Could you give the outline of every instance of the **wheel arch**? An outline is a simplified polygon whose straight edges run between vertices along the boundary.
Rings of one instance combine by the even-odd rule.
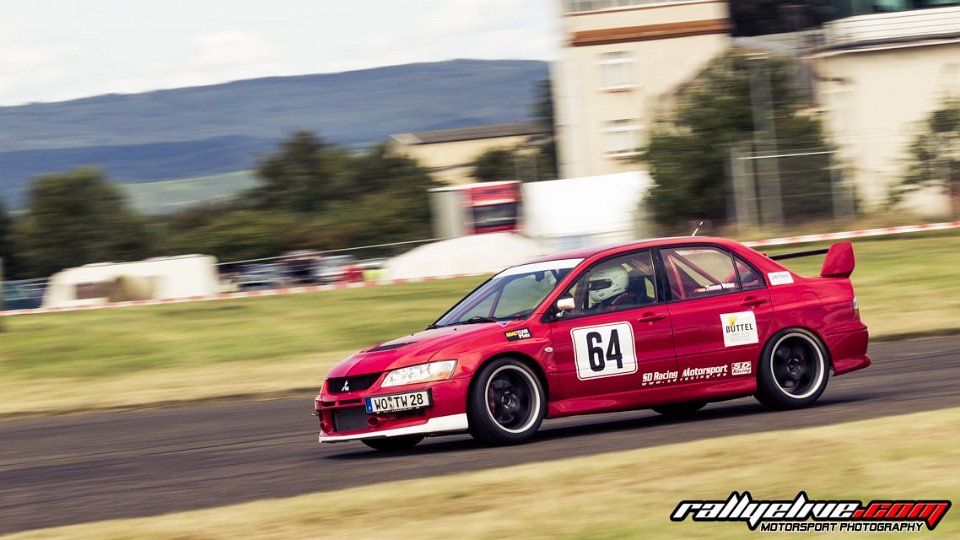
[[[540,364],[532,357],[526,354],[515,351],[503,351],[495,354],[487,358],[477,366],[471,379],[469,387],[472,389],[476,383],[477,378],[476,375],[488,364],[494,361],[504,358],[508,358],[516,360],[522,363],[533,371],[543,388],[545,401],[549,403],[550,397],[550,389],[546,374]]]
[[[754,395],[762,404],[776,410],[786,410],[806,407],[814,403],[822,394],[826,388],[832,371],[833,360],[825,341],[819,333],[807,327],[798,325],[783,328],[774,333],[764,344],[756,374],[757,391]],[[777,380],[772,356],[778,343],[792,335],[809,342],[810,346],[817,349],[822,361],[818,369],[822,372],[814,382],[808,381],[809,387],[804,387],[804,392],[799,395],[787,389]]]
[[[831,352],[826,341],[820,333],[813,329],[805,326],[795,325],[791,325],[780,328],[770,333],[760,352],[758,363],[757,376],[759,376],[759,363],[764,361],[764,355],[769,344],[773,343],[774,339],[782,333],[788,333],[795,330],[800,330],[810,334],[817,340],[824,353],[828,369],[833,370],[833,361]]]

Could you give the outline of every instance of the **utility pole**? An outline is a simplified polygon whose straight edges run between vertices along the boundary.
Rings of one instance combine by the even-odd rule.
[[[757,196],[755,180],[753,173],[753,167],[747,162],[756,160],[746,160],[744,156],[749,150],[749,143],[738,143],[730,147],[729,151],[728,164],[733,191],[734,213],[738,226],[740,230],[755,231],[758,226],[757,217]]]
[[[755,169],[757,173],[760,202],[761,224],[767,226],[783,227],[783,216],[780,177],[778,164],[774,109],[772,99],[767,62],[768,57],[765,53],[750,54],[752,73],[750,87],[754,134]]]
[[[0,257],[0,311],[3,311],[5,309],[3,293],[3,283],[4,279],[3,266],[3,259],[4,258]],[[5,332],[5,326],[2,315],[0,317],[0,332]]]

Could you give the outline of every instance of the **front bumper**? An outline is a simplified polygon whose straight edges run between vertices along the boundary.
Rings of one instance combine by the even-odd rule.
[[[326,443],[411,435],[427,435],[466,431],[468,426],[466,413],[467,393],[469,386],[469,378],[461,378],[399,388],[381,389],[377,383],[372,388],[361,391],[346,393],[328,393],[326,386],[314,403],[320,426],[319,442]],[[432,405],[425,408],[395,413],[365,413],[364,400],[368,397],[429,389],[432,395]]]
[[[453,415],[431,418],[422,424],[390,429],[384,429],[372,432],[343,435],[327,435],[321,432],[318,439],[320,443],[332,443],[356,440],[371,439],[424,434],[422,435],[458,432],[465,432],[468,427],[467,415],[463,413]]]

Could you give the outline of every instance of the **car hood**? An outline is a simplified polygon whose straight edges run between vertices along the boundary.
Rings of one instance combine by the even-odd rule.
[[[376,373],[423,363],[430,361],[435,354],[449,346],[466,339],[480,337],[485,334],[504,330],[518,324],[512,322],[506,326],[499,323],[482,323],[461,325],[429,329],[370,347],[350,356],[333,367],[327,377],[345,377]]]

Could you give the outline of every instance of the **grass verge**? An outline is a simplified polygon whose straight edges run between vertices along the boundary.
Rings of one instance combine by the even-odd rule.
[[[0,344],[0,414],[21,414],[136,406],[176,401],[210,399],[233,396],[276,395],[295,389],[316,388],[327,370],[337,360],[359,348],[420,330],[483,278],[464,278],[399,285],[295,295],[106,310],[7,317]],[[853,279],[864,318],[875,338],[960,332],[960,233],[955,232],[916,237],[854,242],[858,263]],[[815,275],[819,271],[820,257],[785,261],[800,273]],[[789,246],[768,250],[772,253],[812,248]]]
[[[801,489],[816,499],[959,499],[960,495],[960,409],[949,409],[810,429],[745,435],[456,475],[414,480],[146,518],[109,521],[12,535],[13,539],[235,538],[253,536],[260,538],[373,538],[395,537],[440,538],[742,538],[751,534],[744,523],[669,522],[670,513],[681,499],[724,499],[733,491],[749,490],[754,498],[793,499]],[[934,532],[924,531],[924,535],[947,538],[960,536],[960,513],[953,507]],[[858,533],[855,538],[871,538],[869,534]],[[875,536],[890,538],[889,532]]]

